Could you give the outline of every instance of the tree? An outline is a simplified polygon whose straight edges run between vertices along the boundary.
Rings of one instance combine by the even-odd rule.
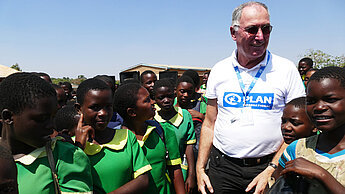
[[[313,68],[317,68],[319,69],[328,66],[335,66],[344,67],[345,65],[345,57],[344,55],[338,56],[333,56],[323,52],[324,51],[318,50],[308,49],[310,50],[307,50],[306,54],[303,55],[303,57],[309,57],[313,60],[314,64]]]
[[[22,71],[22,70],[19,65],[18,63],[15,64],[10,67],[14,69],[16,70],[21,71]]]

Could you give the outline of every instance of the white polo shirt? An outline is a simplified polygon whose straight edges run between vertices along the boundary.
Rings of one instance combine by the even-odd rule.
[[[297,97],[305,96],[305,91],[302,80],[295,66],[291,61],[270,53],[269,61],[267,63],[268,53],[267,51],[265,59],[256,66],[250,69],[240,66],[236,58],[237,49],[235,50],[230,57],[218,62],[212,69],[208,79],[206,95],[207,99],[217,99],[218,107],[218,113],[215,125],[213,143],[215,147],[230,157],[241,158],[261,157],[277,151],[283,140],[280,128],[282,113],[286,103]],[[233,66],[238,66],[245,88],[245,93],[261,66],[266,66],[261,75],[247,97],[246,104],[246,108],[243,107],[244,101],[244,95],[241,89],[238,78]]]

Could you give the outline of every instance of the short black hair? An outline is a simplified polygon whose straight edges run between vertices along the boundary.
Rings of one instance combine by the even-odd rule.
[[[152,74],[157,75],[151,70],[148,70],[144,71],[142,74],[141,72],[140,79],[141,84],[143,81],[143,77],[147,74]]]
[[[73,89],[71,83],[66,81],[67,82],[61,82],[59,83],[60,87],[62,85],[65,85],[71,92]]]
[[[340,67],[334,66],[330,66],[321,69],[315,72],[310,78],[308,82],[309,83],[312,81],[320,81],[327,78],[337,79],[340,83],[343,88],[345,88],[345,69]]]
[[[97,75],[93,78],[98,79],[104,81],[106,84],[107,82],[108,87],[109,85],[113,93],[115,92],[115,83],[114,78],[113,80],[110,76],[106,75]]]
[[[72,129],[76,126],[77,126],[78,122],[75,118],[75,116],[79,114],[75,107],[73,106],[65,106],[58,110],[55,116],[54,121],[55,126],[55,130],[59,132],[65,129],[71,130]]]
[[[41,98],[48,97],[56,97],[56,93],[53,87],[47,82],[39,77],[34,75],[31,73],[26,73],[22,72],[20,73],[16,73],[9,76],[3,80],[0,84],[0,110],[7,109],[11,111],[15,114],[17,114],[24,110],[27,106],[31,108],[35,106],[36,101]]]
[[[307,57],[303,58],[299,61],[299,63],[304,62],[310,67],[312,68],[313,66],[313,60],[311,58]]]
[[[142,86],[140,84],[136,83],[129,83],[127,84],[122,85],[115,91],[114,98],[114,111],[116,112],[124,119],[128,118],[127,111],[128,108],[136,108],[136,103],[138,99],[137,95],[140,88],[142,88]]]
[[[199,74],[194,70],[188,69],[190,70],[185,71],[182,75],[183,76],[190,76],[188,77],[192,78],[193,82],[194,82],[193,84],[195,88],[199,86],[200,82]]]
[[[292,105],[298,108],[302,108],[305,109],[306,103],[306,97],[299,97],[297,98],[296,98],[287,103],[286,106],[291,105]]]
[[[84,81],[78,86],[77,91],[77,102],[81,105],[83,105],[85,96],[90,90],[95,90],[100,91],[105,90],[109,90],[111,91],[110,87],[103,81],[102,81],[98,79],[92,78]]]
[[[163,78],[165,79],[161,79],[156,81],[154,86],[153,89],[154,93],[156,92],[158,88],[162,87],[166,87],[172,90],[173,92],[175,88],[175,85],[173,83],[174,81],[173,80],[168,78]]]
[[[184,76],[180,76],[182,77],[178,78],[177,82],[176,87],[182,82],[186,82],[192,84],[195,89],[195,85],[193,79],[191,77],[183,75]]]

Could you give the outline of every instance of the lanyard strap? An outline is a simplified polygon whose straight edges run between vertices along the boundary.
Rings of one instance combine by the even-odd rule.
[[[258,79],[261,75],[268,63],[270,58],[270,52],[268,51],[267,50],[268,54],[266,64],[265,66],[261,66],[247,90],[248,91],[244,92],[245,88],[242,77],[241,78],[240,72],[238,66],[234,66],[234,69],[236,73],[241,89],[242,92],[244,96],[244,105],[242,106],[246,106],[247,97],[255,85]]]

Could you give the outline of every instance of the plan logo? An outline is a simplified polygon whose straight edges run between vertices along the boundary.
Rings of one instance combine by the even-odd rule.
[[[274,94],[272,93],[251,93],[247,96],[246,101],[246,106],[253,108],[251,109],[256,109],[271,110],[273,106]],[[224,93],[223,102],[223,106],[226,107],[242,108],[244,104],[245,100],[243,93],[227,92]]]

